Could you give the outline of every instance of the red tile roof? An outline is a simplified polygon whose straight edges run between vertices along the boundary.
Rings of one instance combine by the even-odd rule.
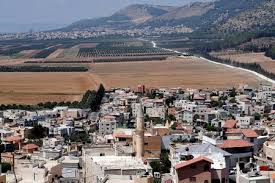
[[[176,128],[177,130],[181,130],[185,129],[182,124],[178,123],[176,123]]]
[[[218,146],[223,149],[231,148],[246,147],[251,147],[254,145],[244,140],[224,140],[226,141],[222,141],[224,142]]]
[[[132,135],[128,135],[120,133],[116,133],[118,134],[114,134],[113,137],[118,138],[132,138]]]
[[[223,128],[234,128],[236,126],[237,122],[238,121],[232,120],[229,120],[225,121],[225,122],[223,126]]]
[[[28,144],[22,147],[24,150],[37,149],[40,147],[35,144]]]
[[[18,136],[9,136],[11,137],[7,137],[4,141],[9,142],[17,142],[22,140],[22,138]]]
[[[213,163],[213,161],[203,156],[199,156],[201,157],[194,158],[194,159],[183,162],[180,163],[175,166],[175,169],[179,169],[190,165],[193,164],[203,161],[206,161],[210,163]]]
[[[245,137],[252,138],[257,138],[258,136],[258,135],[254,130],[250,129],[243,129],[242,132]]]
[[[5,153],[1,153],[2,158],[13,158],[13,154],[11,152],[7,152]]]
[[[226,131],[226,135],[227,134],[237,133],[242,134],[242,133],[241,129],[229,129]]]

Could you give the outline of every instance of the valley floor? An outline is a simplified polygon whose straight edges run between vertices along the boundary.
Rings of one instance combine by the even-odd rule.
[[[232,69],[222,66],[206,62],[200,59],[192,58],[178,58],[172,57],[165,61],[157,61],[105,63],[90,64],[91,68],[90,72],[76,73],[0,73],[0,104],[36,104],[40,102],[55,101],[59,102],[64,101],[71,101],[80,100],[83,93],[89,89],[97,89],[100,83],[104,84],[106,89],[117,87],[128,87],[134,89],[140,84],[144,84],[147,88],[152,87],[161,87],[165,88],[180,87],[184,88],[219,89],[237,87],[242,84],[248,84],[254,86],[258,86],[262,80],[252,74],[240,70]]]

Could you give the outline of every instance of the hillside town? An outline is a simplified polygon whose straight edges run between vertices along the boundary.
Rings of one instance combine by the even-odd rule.
[[[227,183],[231,182],[244,183],[269,183],[275,181],[275,87],[267,84],[261,84],[257,89],[246,85],[226,90],[205,90],[174,88],[168,89],[147,88],[143,85],[139,85],[135,92],[128,88],[119,88],[106,91],[98,111],[93,112],[88,108],[71,108],[64,106],[59,106],[49,109],[32,111],[22,110],[5,110],[0,113],[1,130],[1,171],[0,182],[15,183],[15,182],[26,183],[34,182],[41,183],[58,182],[111,183],[151,183],[155,182],[170,183],[187,183],[191,182],[206,183]]]
[[[36,32],[31,32],[33,31],[22,33],[0,33],[0,40],[15,40],[13,39],[22,40],[26,39],[39,40],[47,40],[70,39],[85,39],[102,37],[107,36],[115,36],[113,35],[122,36],[129,36],[133,37],[146,36],[158,36],[162,34],[177,34],[188,33],[192,32],[192,29],[184,26],[182,25],[179,25],[175,26],[163,26],[154,28],[150,27],[131,29],[123,29],[101,28],[91,28],[84,30],[62,31],[63,30],[58,31]]]

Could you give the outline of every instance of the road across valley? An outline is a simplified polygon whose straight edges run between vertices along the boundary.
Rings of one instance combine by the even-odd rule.
[[[264,80],[273,84],[275,84],[275,80],[273,80],[263,75],[251,70],[246,69],[239,67],[237,67],[221,63],[210,60],[203,57],[196,57],[194,56],[192,57],[199,58],[210,63],[211,63],[224,66],[229,68],[242,70],[243,71],[248,72],[258,77],[263,80]],[[182,52],[176,51],[171,49],[161,48],[168,51],[172,51],[179,54],[185,54]],[[154,48],[157,48],[157,44],[153,41],[151,41],[152,44]]]

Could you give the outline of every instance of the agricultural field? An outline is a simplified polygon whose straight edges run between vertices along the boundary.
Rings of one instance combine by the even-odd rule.
[[[162,49],[158,48],[153,48],[151,43],[147,42],[139,41],[132,41],[124,42],[120,41],[122,42],[105,42],[97,44],[95,47],[91,48],[84,47],[80,48],[77,56],[83,58],[89,58],[110,57],[133,57],[142,56],[144,57],[149,56],[147,57],[154,56],[167,56],[174,55],[174,53],[169,51],[166,51]]]
[[[54,59],[59,57],[64,51],[64,49],[57,49],[57,50],[50,54],[47,58],[48,59]]]
[[[87,90],[96,88],[96,86],[92,80],[88,77],[88,73],[30,73],[0,73],[0,98],[1,104],[36,104],[40,102],[55,101],[59,102],[66,101],[73,101],[81,99],[82,95]]]
[[[229,52],[212,52],[212,55],[224,59],[228,59],[243,63],[260,63],[274,61],[270,58],[265,56],[264,53],[247,53]]]
[[[65,41],[59,42],[51,41],[40,43],[15,43],[0,46],[0,71],[7,68],[12,72],[0,72],[0,104],[36,104],[40,102],[54,101],[58,102],[79,100],[85,91],[89,89],[96,89],[102,83],[108,89],[115,87],[129,87],[135,89],[139,84],[143,84],[147,87],[172,87],[195,88],[228,88],[242,84],[249,84],[256,87],[261,81],[253,75],[246,72],[212,64],[193,57],[179,58],[171,52],[152,47],[151,43],[137,40],[117,41],[106,41],[84,42]],[[263,62],[266,64],[270,62]]]
[[[97,45],[97,43],[81,43],[83,44],[79,44],[72,47],[72,49],[88,48],[95,48]]]
[[[114,48],[107,48],[109,49],[103,48],[82,48],[79,50],[78,57],[85,57],[83,58],[90,57],[96,58],[101,57],[128,57],[145,56],[164,55],[174,55],[174,53],[169,51],[165,51],[161,49],[157,48],[153,48],[137,47],[130,47],[132,48],[124,47],[118,47]]]
[[[249,84],[256,87],[261,81],[253,75],[239,70],[235,70],[225,67],[205,62],[198,59],[191,58],[171,58],[165,61],[129,62],[99,63],[91,64],[92,69],[88,72],[78,73],[28,73],[0,73],[0,101],[4,104],[36,104],[40,102],[53,101],[61,102],[62,101],[70,101],[79,100],[84,92],[88,89],[96,89],[101,82],[108,89],[115,87],[129,87],[135,89],[140,84],[144,84],[148,87],[176,87],[199,88],[228,88],[234,86],[238,87],[241,84]]]
[[[270,72],[275,73],[275,60],[271,59],[270,57],[266,57],[264,53],[263,52],[259,53],[254,53],[250,52],[248,53],[231,51],[231,52],[226,51],[228,52],[212,52],[211,55],[212,55],[219,58],[226,59],[230,59],[230,60],[242,63],[256,63],[260,64],[261,67]]]
[[[67,48],[69,49],[64,49],[63,52],[62,52],[56,57],[59,58],[76,58],[79,51],[79,48]]]
[[[200,88],[227,88],[235,86],[237,87],[241,84],[249,84],[256,87],[262,81],[258,78],[251,74],[243,71],[232,69],[218,65],[212,64],[192,57],[184,59],[180,58],[173,58],[166,61],[145,62],[117,63],[99,63],[94,65],[94,69],[90,72],[96,83],[103,83],[107,88],[118,87],[129,87],[135,89],[137,85],[144,84],[148,87],[167,87]]]

